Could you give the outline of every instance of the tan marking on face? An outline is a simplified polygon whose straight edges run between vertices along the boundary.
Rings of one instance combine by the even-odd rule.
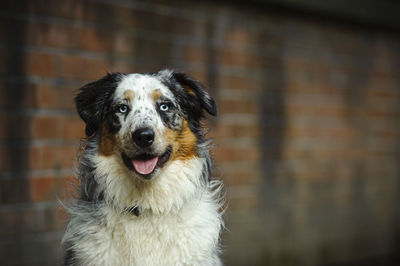
[[[129,101],[130,102],[132,102],[134,97],[134,92],[131,90],[126,90],[124,93],[124,95],[125,99]]]
[[[111,134],[108,130],[106,126],[103,126],[101,135],[100,146],[100,153],[105,156],[111,156],[114,152],[115,146],[116,148],[116,143],[115,136]]]
[[[164,135],[165,138],[168,143],[172,143],[172,148],[173,152],[172,152],[170,160],[186,160],[191,158],[197,155],[196,145],[197,141],[196,137],[189,127],[188,123],[185,119],[183,122],[183,126],[181,131],[175,131],[170,129],[166,129]]]
[[[156,101],[161,98],[162,94],[160,89],[158,89],[154,91],[151,96],[152,96],[153,100]]]

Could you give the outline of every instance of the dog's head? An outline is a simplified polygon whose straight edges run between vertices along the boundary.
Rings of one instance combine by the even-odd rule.
[[[144,74],[130,74],[112,73],[99,80],[86,85],[80,89],[75,99],[78,112],[86,124],[85,132],[87,137],[97,139],[99,147],[98,152],[104,156],[120,156],[124,165],[135,175],[148,180],[153,176],[170,161],[189,159],[198,155],[197,147],[204,137],[200,122],[204,115],[204,111],[216,116],[216,104],[214,100],[203,88],[202,84],[183,73],[178,73],[168,70],[164,70],[156,73]]]

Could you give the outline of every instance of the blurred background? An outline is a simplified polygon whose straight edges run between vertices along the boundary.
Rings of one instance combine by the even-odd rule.
[[[65,183],[72,178],[79,139],[84,136],[83,126],[74,109],[73,97],[76,89],[111,72],[148,72],[167,67],[183,71],[204,82],[219,104],[219,116],[209,122],[216,145],[213,152],[216,160],[215,175],[225,181],[229,206],[226,213],[226,230],[223,235],[224,260],[226,265],[400,265],[400,3],[394,0],[368,1],[267,0],[235,1],[130,1],[126,0],[70,1],[22,1],[0,1],[0,265],[60,265],[62,256],[60,241],[68,216],[63,212],[57,199],[65,199]]]

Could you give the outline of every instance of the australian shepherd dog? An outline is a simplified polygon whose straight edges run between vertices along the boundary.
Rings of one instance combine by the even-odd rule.
[[[219,244],[220,232],[223,224],[221,216],[221,182],[211,178],[212,161],[209,153],[210,141],[206,139],[202,121],[206,112],[216,116],[216,103],[199,82],[182,73],[166,70],[154,73],[140,74],[112,73],[79,89],[75,99],[78,113],[85,123],[86,138],[82,141],[82,151],[78,159],[77,175],[80,182],[78,188],[79,196],[68,209],[71,215],[63,240],[66,250],[65,265],[139,265],[221,265]]]

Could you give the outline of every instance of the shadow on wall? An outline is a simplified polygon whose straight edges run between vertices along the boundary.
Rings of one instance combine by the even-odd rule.
[[[29,119],[26,115],[25,109],[20,108],[26,106],[28,92],[27,77],[25,72],[26,66],[26,59],[23,47],[26,37],[26,23],[20,23],[18,28],[12,27],[5,27],[4,35],[10,37],[9,42],[2,45],[2,62],[3,76],[1,80],[2,89],[4,93],[2,103],[2,112],[6,119],[6,123],[3,130],[5,130],[5,136],[2,142],[4,163],[5,169],[2,170],[6,172],[11,182],[5,187],[3,187],[1,203],[7,203],[27,200],[19,197],[29,195],[29,189],[23,172],[28,168],[29,157],[29,153],[27,149],[29,146],[29,132],[30,124]]]
[[[372,128],[380,123],[387,125],[393,122],[396,133],[400,128],[393,118],[377,122],[365,115],[376,102],[368,93],[379,55],[385,48],[379,47],[377,34],[369,33],[373,36],[361,40],[360,56],[336,56],[337,48],[326,42],[322,52],[317,50],[310,52],[310,58],[324,57],[334,70],[349,68],[354,72],[344,74],[339,82],[326,77],[313,74],[311,68],[306,67],[307,75],[317,75],[307,82],[311,83],[316,79],[319,84],[331,85],[336,88],[341,88],[339,93],[345,110],[341,126],[350,128],[358,137],[354,140],[348,139],[348,155],[353,151],[359,152],[346,159],[331,153],[330,149],[324,150],[327,157],[322,159],[310,154],[295,163],[309,167],[308,171],[324,173],[318,180],[304,180],[299,183],[301,176],[297,176],[297,170],[287,158],[283,157],[283,152],[288,149],[284,142],[289,141],[285,135],[288,118],[293,119],[297,114],[285,114],[287,95],[285,80],[294,76],[284,65],[284,53],[287,48],[284,43],[278,44],[281,50],[276,54],[273,78],[266,74],[260,105],[262,132],[262,153],[261,164],[263,175],[261,191],[262,203],[260,207],[262,229],[259,237],[264,239],[265,244],[263,257],[259,260],[260,265],[308,265],[307,261],[314,265],[324,265],[328,263],[335,265],[397,265],[399,258],[396,254],[399,249],[399,225],[400,213],[397,206],[400,200],[400,172],[397,168],[396,176],[380,176],[381,183],[377,183],[377,176],[370,172],[371,159],[369,155],[376,140]],[[388,162],[400,161],[400,138],[393,142],[396,151],[390,152],[391,148],[384,148],[385,156],[378,155],[377,160],[382,160],[381,171]],[[378,185],[377,191],[383,191],[390,188],[392,182],[396,184],[396,191],[388,197],[394,197],[396,201],[385,207],[384,200],[378,200],[380,196],[368,194],[372,186]],[[338,168],[347,166],[351,174],[349,179],[341,178]],[[309,197],[306,201],[298,202],[299,191],[305,187]],[[399,62],[392,58],[387,58],[390,69],[399,69]],[[338,199],[344,187],[350,190],[348,198]],[[376,216],[376,207],[383,211],[383,217]],[[392,111],[398,114],[400,109],[397,105]],[[310,250],[300,248],[306,244],[310,245]],[[327,50],[332,52],[332,56],[326,59]],[[346,240],[340,240],[335,234],[344,236]],[[349,262],[334,264],[343,259]],[[322,145],[315,149],[326,149]],[[390,228],[381,230],[385,225]],[[347,254],[351,250],[354,255]],[[396,84],[397,90],[400,84]]]
[[[2,89],[1,112],[5,122],[3,130],[5,135],[1,143],[3,166],[1,170],[3,178],[1,188],[1,204],[4,205],[15,203],[25,203],[30,201],[29,182],[25,173],[29,167],[30,155],[30,118],[26,108],[30,95],[26,72],[26,55],[23,46],[26,41],[27,31],[27,24],[24,20],[15,27],[3,27],[4,31],[2,34],[7,37],[7,42],[3,43],[1,48],[2,60],[2,76],[0,80],[0,85]],[[25,243],[24,242],[23,221],[22,217],[13,217],[12,221],[13,225],[12,245],[10,250],[2,251],[8,254],[16,254],[15,258],[23,260]],[[26,1],[19,1],[17,5],[26,6]],[[7,212],[8,208],[6,207],[2,210]]]
[[[279,177],[277,173],[278,172],[279,164],[282,160],[282,154],[284,142],[284,136],[287,114],[286,116],[284,104],[286,75],[284,66],[283,49],[281,49],[273,54],[273,58],[269,58],[274,62],[274,68],[264,75],[261,82],[262,86],[260,100],[259,104],[260,108],[261,140],[261,168],[263,175],[261,190],[262,202],[266,204],[265,208],[277,214],[285,209],[280,206],[277,183]],[[276,47],[283,47],[284,45],[281,40],[280,43],[275,43]],[[261,69],[268,69],[269,65],[262,65]],[[281,214],[288,218],[289,213]],[[291,183],[289,179],[285,181]],[[260,43],[266,42],[261,40]]]
[[[284,227],[290,228],[293,214],[286,204],[292,197],[294,186],[293,176],[290,171],[286,171],[284,176],[278,172],[284,167],[283,151],[285,142],[285,131],[287,124],[287,116],[285,107],[286,81],[288,79],[284,63],[284,38],[275,38],[274,47],[278,47],[275,52],[269,55],[269,59],[273,62],[273,68],[263,61],[262,69],[268,69],[267,73],[263,75],[260,99],[258,103],[260,107],[261,143],[261,159],[260,163],[262,176],[260,191],[259,219],[264,228],[260,231],[262,255],[254,262],[257,265],[291,265],[296,262],[292,254],[272,254],[272,249],[273,242],[280,241],[280,237],[287,238]],[[265,42],[271,38],[267,35],[261,37],[260,43]]]

